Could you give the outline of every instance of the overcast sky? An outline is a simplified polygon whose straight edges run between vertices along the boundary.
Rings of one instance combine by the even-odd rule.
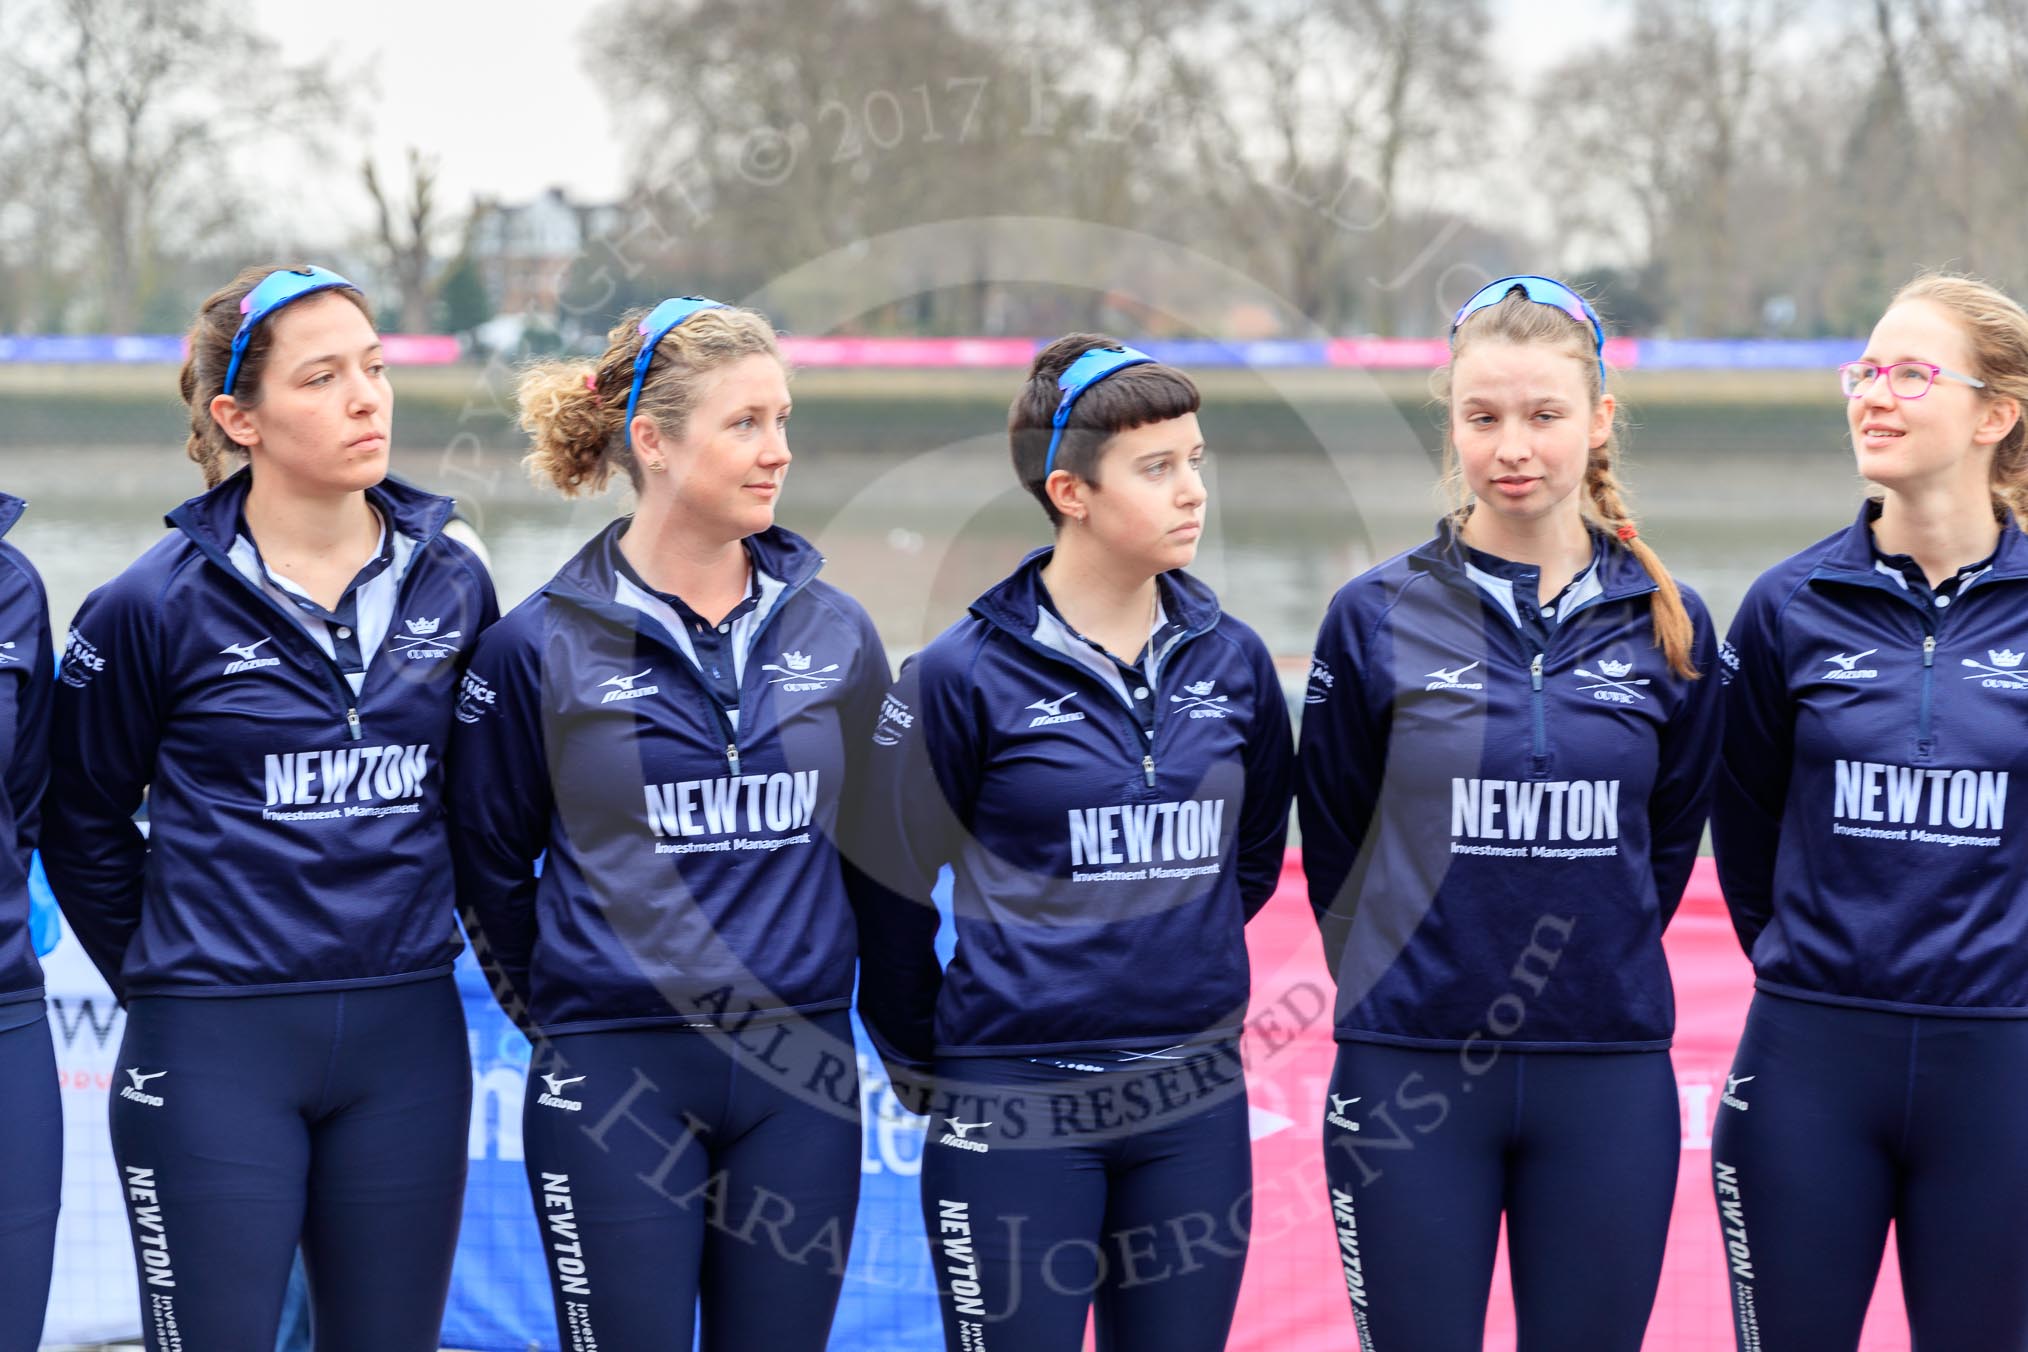
[[[252,0],[257,21],[295,61],[331,59],[341,68],[370,71],[378,86],[367,144],[393,179],[410,144],[439,159],[445,206],[457,210],[477,191],[515,202],[555,184],[592,200],[616,195],[624,186],[625,170],[608,100],[584,65],[580,30],[595,6],[540,0],[351,0],[339,22],[327,15],[305,24],[302,7],[287,0]],[[1520,73],[1538,68],[1617,18],[1624,5],[1613,0],[1492,0],[1498,27],[1497,60]],[[355,215],[361,203],[353,163],[301,202],[317,220]]]

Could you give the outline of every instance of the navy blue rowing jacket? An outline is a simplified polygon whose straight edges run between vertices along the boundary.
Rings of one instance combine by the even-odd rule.
[[[1854,524],[1769,570],[1750,589],[1728,636],[1725,747],[1713,824],[1719,874],[1734,924],[1763,990],[1818,1002],[1891,1010],[2005,1017],[2028,1017],[2028,843],[2022,831],[2028,768],[2028,536],[2008,525],[1988,570],[1967,578],[1941,607],[1909,586],[1870,546],[1870,503]]]
[[[746,540],[763,582],[762,606],[745,661],[736,722],[661,620],[616,599],[623,518],[589,542],[553,579],[485,636],[466,678],[453,747],[453,848],[469,930],[507,1011],[523,1028],[557,1034],[639,1026],[723,1027],[847,1006],[854,976],[855,924],[834,834],[839,811],[854,791],[856,760],[889,677],[884,648],[861,605],[815,577],[824,560],[805,540],[778,526]]]
[[[1171,629],[1145,664],[1140,698],[1154,702],[1151,736],[1112,660],[1090,652],[1043,606],[1043,549],[971,606],[970,613],[909,660],[880,710],[868,793],[853,836],[868,888],[862,911],[860,1011],[884,1058],[916,1071],[940,1057],[1021,1055],[1081,1049],[1140,1049],[1237,1035],[1250,995],[1244,924],[1274,893],[1286,839],[1293,755],[1287,708],[1268,650],[1252,630],[1221,612],[1210,589],[1178,570],[1157,579]],[[944,864],[953,868],[956,951],[943,971],[933,950],[938,921],[930,890]]]
[[[1436,538],[1357,577],[1334,596],[1319,634],[1303,714],[1298,801],[1310,898],[1338,986],[1337,1039],[1444,1048],[1492,1042],[1508,1050],[1622,1051],[1666,1048],[1674,1032],[1673,994],[1660,938],[1685,889],[1706,819],[1720,728],[1715,635],[1701,600],[1684,588],[1699,680],[1675,676],[1654,643],[1650,603],[1656,586],[1629,551],[1595,535],[1594,584],[1572,589],[1557,625],[1532,631],[1471,579],[1463,549],[1446,522]],[[1536,570],[1504,564],[1507,584],[1532,596]]]
[[[0,542],[0,845],[0,977],[0,1006],[39,1001],[43,982],[30,935],[29,869],[40,831],[41,803],[48,771],[48,730],[54,668],[46,593],[39,574],[15,546]],[[26,504],[20,499],[0,493],[0,537],[18,521]],[[10,1026],[8,1011],[0,1010],[0,1029]]]
[[[121,1001],[136,995],[220,996],[390,984],[446,972],[459,949],[442,807],[443,759],[461,668],[474,637],[498,615],[490,579],[472,552],[439,533],[454,504],[390,478],[366,493],[396,539],[397,608],[382,648],[371,656],[360,694],[294,615],[238,570],[229,558],[251,477],[245,469],[168,515],[171,532],[85,601],[74,620],[57,683],[43,854],[52,889],[79,940]],[[150,827],[145,837],[132,819],[146,793]]]

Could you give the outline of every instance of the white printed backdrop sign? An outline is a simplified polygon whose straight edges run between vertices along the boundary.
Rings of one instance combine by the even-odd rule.
[[[66,926],[61,941],[43,958],[50,1027],[55,1044],[65,1133],[62,1203],[57,1242],[57,1260],[43,1339],[52,1344],[86,1343],[136,1335],[140,1324],[131,1242],[111,1154],[106,1111],[126,1017]]]
[[[1313,1352],[1344,1346],[1350,1325],[1336,1232],[1324,1182],[1318,1136],[1333,1057],[1330,987],[1293,854],[1278,893],[1247,930],[1255,986],[1244,1044],[1254,1140],[1252,1245],[1231,1352]],[[1661,1290],[1644,1345],[1646,1352],[1703,1352],[1731,1344],[1729,1284],[1710,1178],[1711,1128],[1751,991],[1751,973],[1731,932],[1709,860],[1701,861],[1666,941],[1679,1009],[1674,1058],[1682,1114],[1682,1169]],[[524,1171],[520,1118],[528,1044],[500,1013],[468,956],[459,971],[471,1051],[474,1099],[463,1227],[444,1328],[445,1346],[493,1352],[555,1350],[553,1312]],[[106,1112],[125,1018],[67,932],[45,961],[66,1125],[64,1200],[56,1279],[44,1338],[58,1344],[136,1337],[139,1321],[132,1253],[107,1137]],[[901,1113],[861,1030],[862,1188],[844,1287],[830,1343],[833,1352],[936,1352],[942,1343],[917,1188],[924,1141],[922,1120]],[[1891,1245],[1859,1352],[1907,1352],[1909,1343]],[[1504,1265],[1495,1279],[1487,1329],[1489,1349],[1513,1348],[1514,1322]]]

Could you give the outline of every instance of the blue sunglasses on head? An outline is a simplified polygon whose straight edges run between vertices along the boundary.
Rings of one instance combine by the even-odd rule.
[[[1590,329],[1599,361],[1602,391],[1605,385],[1606,369],[1603,357],[1604,332],[1601,321],[1591,306],[1583,297],[1566,285],[1553,279],[1534,275],[1519,275],[1499,279],[1480,289],[1459,309],[1450,327],[1450,337],[1454,346],[1457,331],[1471,315],[1500,303],[1516,290],[1520,290],[1529,301],[1558,309]]]
[[[667,334],[695,315],[707,309],[729,308],[722,303],[699,296],[685,296],[666,299],[657,305],[641,323],[638,330],[646,338],[636,359],[626,410],[624,427],[627,445],[631,447],[631,427],[645,380],[657,347]]]
[[[283,269],[268,274],[242,298],[239,308],[243,316],[232,343],[231,354],[222,392],[232,396],[247,346],[257,325],[279,308],[314,293],[339,288],[358,290],[345,278],[322,267],[310,266],[302,269]]]
[[[1123,345],[1089,349],[1075,360],[1057,379],[1061,398],[1052,420],[1052,434],[1045,460],[1044,481],[1049,477],[1074,404],[1085,391],[1101,380],[1123,369],[1142,364],[1154,364],[1156,359],[1145,353]]]

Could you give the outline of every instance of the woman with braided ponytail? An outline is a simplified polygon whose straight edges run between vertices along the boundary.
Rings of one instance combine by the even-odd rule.
[[[1337,984],[1337,1057],[1323,1126],[1327,1176],[1360,1347],[1445,1352],[1479,1349],[1504,1212],[1521,1348],[1637,1352],[1656,1291],[1676,1183],[1680,1131],[1670,1047],[1674,1003],[1660,939],[1685,887],[1706,817],[1717,732],[1716,640],[1701,601],[1673,581],[1625,508],[1616,474],[1615,400],[1606,390],[1602,325],[1582,297],[1546,277],[1509,277],[1483,288],[1455,316],[1446,385],[1446,478],[1459,504],[1430,541],[1350,581],[1332,600],[1315,649],[1301,734],[1298,803],[1310,896]]]
[[[1732,1252],[1751,1256],[1730,1266],[1740,1348],[1851,1352],[1858,1342],[1891,1223],[1914,1345],[1928,1352],[2028,1348],[2028,960],[2028,853],[2021,842],[2022,794],[2008,780],[2028,772],[2028,538],[2022,530],[2028,499],[2028,311],[1992,287],[1966,278],[1927,274],[1901,290],[1841,379],[1859,473],[1880,489],[1849,527],[1771,569],[1751,587],[1730,631],[1723,664],[1727,726],[1713,820],[1718,869],[1735,927],[1756,971],[1756,992],[1713,1132],[1714,1181]]]

